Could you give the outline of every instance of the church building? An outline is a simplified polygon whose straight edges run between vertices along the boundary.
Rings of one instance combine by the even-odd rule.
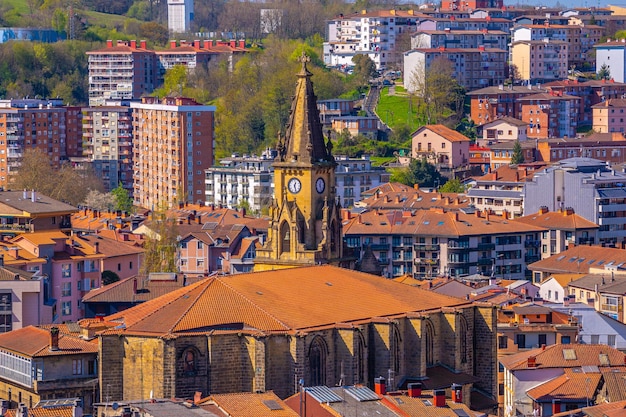
[[[390,390],[406,387],[408,382],[421,382],[424,389],[450,389],[453,383],[461,386],[467,406],[478,396],[488,403],[497,397],[496,311],[492,305],[472,302],[431,292],[365,273],[339,267],[346,259],[342,251],[340,207],[335,198],[333,146],[324,141],[309,72],[306,67],[307,58],[303,56],[286,134],[278,142],[279,155],[275,163],[275,193],[267,242],[257,253],[254,273],[209,277],[137,306],[106,317],[101,321],[85,320],[80,325],[98,327],[100,396],[116,401],[156,398],[192,398],[196,392],[207,394],[274,391],[281,399],[293,395],[302,387],[364,384],[373,388],[375,378],[384,377]]]
[[[255,271],[282,269],[323,263],[344,264],[342,249],[341,217],[340,206],[336,198],[335,175],[336,163],[332,155],[332,144],[330,138],[325,142],[310,73],[305,66],[309,58],[304,55],[300,59],[302,67],[298,75],[295,94],[291,107],[289,119],[284,136],[280,135],[277,146],[278,155],[273,164],[274,169],[275,197],[270,208],[271,221],[268,230],[267,240],[263,248],[257,250],[255,262]]]

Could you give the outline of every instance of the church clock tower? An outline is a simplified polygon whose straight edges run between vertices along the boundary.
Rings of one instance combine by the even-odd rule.
[[[257,250],[254,270],[259,271],[288,268],[323,263],[337,263],[342,257],[342,227],[339,203],[336,201],[335,174],[336,163],[332,155],[332,145],[330,138],[325,142],[310,74],[306,65],[310,58],[303,54],[299,59],[302,64],[298,77],[295,94],[291,106],[289,119],[284,137],[280,133],[277,146],[278,155],[273,163],[275,194],[270,210],[271,221],[269,226],[267,240],[263,248]]]

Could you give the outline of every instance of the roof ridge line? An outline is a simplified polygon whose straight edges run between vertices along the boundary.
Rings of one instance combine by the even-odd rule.
[[[290,330],[293,328],[288,325],[273,315],[266,311],[247,297],[226,283],[225,280],[218,277],[215,277],[216,280],[221,283],[236,294],[242,298],[251,305],[265,314],[270,317],[278,323],[285,327],[285,329]]]
[[[215,281],[215,277],[209,277],[207,284],[202,291],[200,291],[198,295],[179,316],[179,317],[168,330],[168,333],[172,333],[174,328],[178,325],[190,310],[195,304],[198,300],[200,296],[204,294],[207,289],[212,286]],[[178,300],[179,298],[175,299]],[[198,281],[201,282],[203,281]]]

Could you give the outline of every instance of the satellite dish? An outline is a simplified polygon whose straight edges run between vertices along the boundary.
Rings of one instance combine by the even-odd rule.
[[[112,409],[115,410],[117,410],[119,408],[119,404],[116,402],[115,401],[112,405]]]

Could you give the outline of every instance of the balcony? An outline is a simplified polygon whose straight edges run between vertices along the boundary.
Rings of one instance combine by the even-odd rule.
[[[371,250],[376,251],[388,251],[390,247],[390,245],[388,244],[371,244]]]
[[[415,264],[420,265],[429,265],[433,266],[435,265],[439,265],[439,259],[421,258],[416,258],[414,261]]]
[[[540,255],[536,254],[538,255],[525,255],[524,259],[527,264],[539,261],[540,259]]]
[[[494,258],[479,258],[477,262],[478,265],[482,265],[482,266],[486,265],[490,265],[489,266],[494,264]]]
[[[439,251],[439,245],[437,244],[433,244],[416,243],[414,246],[415,251]]]
[[[479,243],[478,246],[478,250],[480,251],[484,251],[495,250],[495,244],[493,243]]]
[[[536,240],[525,240],[524,243],[524,247],[527,248],[535,248],[540,246],[540,241]]]
[[[619,311],[618,305],[612,304],[601,304],[600,306],[600,310],[604,312],[614,312],[614,313]]]

